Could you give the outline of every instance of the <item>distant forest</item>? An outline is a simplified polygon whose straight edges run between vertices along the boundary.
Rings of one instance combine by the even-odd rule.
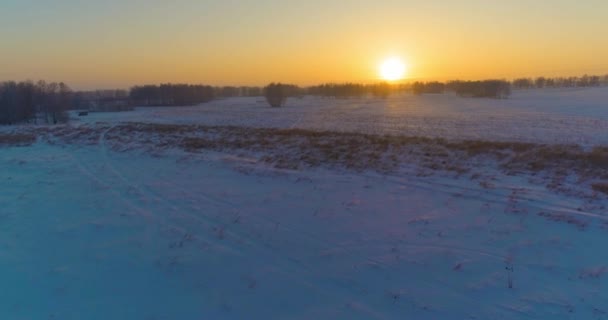
[[[194,105],[211,101],[216,97],[214,87],[203,85],[173,84],[162,84],[160,85],[154,85],[136,86],[131,88],[129,97],[132,103],[136,105],[147,106],[165,106]]]
[[[265,87],[230,86],[216,87],[205,85],[179,84],[168,84],[135,86],[128,90],[73,91],[63,82],[27,81],[19,82],[9,81],[0,83],[0,124],[34,123],[47,124],[57,124],[68,119],[67,110],[73,109],[95,111],[121,111],[130,110],[136,106],[180,106],[195,105],[218,99],[233,97],[265,97],[270,106],[277,107],[283,106],[288,97],[311,95],[329,98],[355,98],[371,96],[378,98],[385,98],[392,94],[404,93],[423,94],[441,94],[447,92],[453,92],[464,97],[505,99],[509,97],[513,90],[523,90],[541,88],[594,87],[608,85],[608,76],[585,75],[580,77],[564,77],[552,78],[544,77],[515,79],[511,81],[502,80],[429,82],[416,82],[396,84],[384,83],[369,84],[347,83],[329,83],[307,87],[278,83],[273,83]]]
[[[13,124],[25,122],[29,122],[51,124],[55,124],[67,120],[66,111],[71,107],[72,91],[66,84],[62,83],[39,81],[35,83],[31,81],[17,82],[9,81],[0,83],[0,124]]]

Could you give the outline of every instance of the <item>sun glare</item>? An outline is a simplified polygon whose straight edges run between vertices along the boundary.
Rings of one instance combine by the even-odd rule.
[[[384,61],[380,66],[379,72],[382,79],[388,81],[394,81],[398,80],[403,79],[405,75],[407,70],[406,66],[402,60],[398,58],[391,58]]]

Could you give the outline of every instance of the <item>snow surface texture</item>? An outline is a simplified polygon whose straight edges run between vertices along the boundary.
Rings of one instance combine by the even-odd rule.
[[[478,181],[466,176],[440,171],[426,177],[402,171],[393,175],[318,167],[295,170],[276,169],[234,150],[189,152],[169,146],[155,153],[145,148],[145,136],[121,142],[113,125],[84,124],[72,141],[64,137],[74,128],[55,128],[67,132],[62,139],[48,137],[28,147],[0,147],[0,318],[5,319],[193,319],[608,319],[608,258],[603,241],[608,234],[607,200],[605,195],[579,196],[550,189],[527,173],[508,175],[491,165],[479,168],[489,180]],[[141,109],[132,113],[94,115],[83,122],[107,121],[114,124],[130,120],[178,123],[244,124],[261,126],[290,127],[289,118],[322,116],[320,110],[294,106],[279,110],[254,105],[239,107],[241,98],[221,102],[234,105],[230,112],[215,106],[178,109]],[[338,109],[343,119],[352,119],[345,101],[336,101],[337,108],[324,107],[330,115],[319,126],[338,124]],[[345,122],[341,129],[371,128],[373,121],[366,118],[363,105],[353,107],[361,122]],[[521,111],[505,110],[503,121],[516,125],[524,118],[507,119]],[[582,107],[572,109],[579,121],[592,121]],[[465,119],[464,106],[458,106],[462,117],[449,120],[456,128]],[[565,179],[562,188],[578,189],[578,181]],[[581,136],[592,137],[596,127],[581,127]],[[448,98],[437,96],[402,99],[437,101]],[[568,134],[553,128],[554,138],[568,138]],[[558,91],[557,97],[576,95],[578,91]],[[567,119],[565,106],[552,114]],[[248,110],[257,117],[244,116],[234,110]],[[607,119],[600,114],[592,118],[601,123]],[[486,103],[516,103],[481,99]],[[592,90],[590,94],[601,96],[605,92]],[[463,105],[484,104],[462,100]],[[386,123],[376,123],[384,131]],[[470,110],[472,118],[481,116]]]
[[[215,125],[235,125],[242,126],[331,130],[448,138],[538,142],[543,143],[570,143],[582,145],[608,144],[608,87],[532,90],[516,90],[511,98],[504,100],[462,98],[451,94],[414,96],[410,95],[394,96],[387,99],[331,99],[311,97],[289,99],[285,108],[269,108],[264,98],[234,98],[216,101],[198,106],[181,108],[139,108],[134,112],[127,112],[120,114],[94,114],[82,120],[90,122],[102,121],[106,122],[127,121]]]

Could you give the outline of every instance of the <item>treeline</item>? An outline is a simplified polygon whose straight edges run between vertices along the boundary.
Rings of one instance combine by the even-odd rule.
[[[432,82],[415,82],[411,85],[411,89],[413,93],[418,95],[423,94],[437,94],[444,93],[447,84],[435,81],[434,81]]]
[[[515,89],[549,88],[578,87],[596,87],[604,85],[608,85],[608,75],[601,76],[595,75],[584,75],[580,77],[566,77],[548,78],[544,77],[530,78],[520,78],[513,80],[512,84]]]
[[[503,99],[509,97],[511,93],[511,85],[508,81],[502,80],[465,81],[455,80],[457,81],[449,81],[445,83],[437,82],[416,82],[412,84],[411,89],[413,93],[418,95],[423,94],[440,94],[446,91],[450,91],[464,97],[491,98]]]
[[[215,87],[207,85],[177,84],[169,84],[135,86],[130,89],[129,94],[130,100],[133,105],[148,106],[168,106],[191,105],[208,102],[217,98],[242,97],[263,96],[263,87],[235,86],[231,86]]]
[[[462,96],[504,98],[508,97],[511,93],[511,88],[516,89],[551,88],[584,87],[596,87],[608,85],[608,75],[603,76],[585,75],[581,77],[566,77],[548,78],[544,77],[530,78],[519,78],[509,82],[505,80],[465,81],[449,81],[444,83],[435,81],[431,82],[415,82],[411,84],[410,90],[415,94],[439,94],[448,91],[452,91]]]
[[[12,81],[0,82],[0,124],[11,124],[27,122],[54,124],[67,120],[67,109],[85,109],[97,111],[117,111],[130,110],[135,106],[177,106],[194,105],[211,101],[217,98],[261,96],[265,96],[270,105],[276,107],[284,105],[288,97],[310,95],[331,98],[353,98],[370,96],[384,98],[394,93],[411,92],[415,94],[438,94],[449,91],[465,97],[507,98],[511,93],[511,88],[518,89],[572,87],[592,87],[608,85],[608,76],[584,75],[580,77],[564,77],[552,78],[544,77],[515,79],[511,82],[504,80],[430,82],[417,82],[405,84],[393,84],[384,82],[372,84],[342,83],[328,83],[304,88],[289,84],[273,83],[265,87],[230,86],[216,87],[205,85],[177,84],[167,84],[135,86],[128,91],[122,90],[112,90],[81,92],[73,92],[64,82],[26,81],[18,82]]]
[[[385,82],[370,84],[342,83],[344,84],[331,83],[303,88],[299,88],[292,85],[286,85],[279,83],[273,83],[266,87],[264,91],[267,101],[274,106],[279,106],[283,104],[286,97],[297,95],[309,95],[330,98],[360,98],[370,96],[380,98],[386,98],[392,94],[407,92],[412,92],[416,94],[444,93],[446,91],[452,91],[464,97],[476,97],[507,98],[511,93],[511,86],[509,82],[502,80],[486,80],[482,81],[451,81],[446,83],[436,82],[417,82],[410,84],[392,84]]]
[[[117,89],[118,90],[106,90],[84,91],[75,92],[72,100],[71,109],[95,111],[98,112],[123,111],[132,110],[133,108],[130,103],[129,95],[129,91]]]
[[[370,96],[384,98],[394,93],[411,92],[415,94],[437,94],[449,91],[464,97],[508,98],[511,94],[511,89],[557,87],[582,87],[608,85],[608,76],[590,76],[586,75],[581,77],[555,78],[539,77],[535,79],[529,78],[516,79],[511,82],[504,80],[463,81],[459,80],[443,82],[434,81],[430,82],[418,82],[403,84],[394,84],[383,82],[372,84],[348,83],[328,83],[307,87],[299,87],[294,85],[278,83],[272,83],[266,87],[238,86],[232,86],[214,87],[205,85],[167,84],[138,86],[131,88],[129,95],[129,104],[135,106],[169,106],[192,105],[207,102],[219,98],[265,96],[269,103],[275,106],[284,104],[286,97],[310,95],[331,98],[353,98]]]
[[[486,98],[507,99],[511,94],[511,85],[508,81],[502,80],[486,80],[482,81],[451,81],[445,84],[445,89],[452,90],[459,95],[465,97]]]
[[[401,89],[403,86],[393,85],[388,83],[368,84],[369,85],[347,83],[343,84],[326,84],[305,88],[301,88],[295,85],[278,83],[271,83],[263,89],[264,95],[268,103],[273,107],[282,107],[289,97],[309,95],[333,98],[338,98],[361,97],[371,95],[375,97],[385,98]]]
[[[239,86],[241,87],[233,86],[224,86],[222,87],[214,87],[215,96],[224,98],[235,97],[248,97],[263,96],[263,87],[245,86]]]
[[[212,86],[202,85],[176,84],[162,84],[160,85],[152,85],[136,86],[130,89],[129,97],[132,104],[140,106],[177,106],[194,105],[210,101],[215,98],[215,90]]]
[[[403,90],[403,85],[397,84],[391,84],[384,82],[372,84],[342,83],[328,83],[309,87],[304,90],[305,94],[331,98],[346,98],[371,96],[380,97],[386,97],[393,93],[399,92]]]
[[[67,120],[67,111],[71,106],[73,94],[71,89],[63,82],[54,82],[48,83],[44,81],[39,81],[35,83],[31,81],[16,82],[12,81],[8,81],[0,83],[0,124],[14,124],[28,122],[32,122],[36,123],[39,121],[49,124],[55,124]]]

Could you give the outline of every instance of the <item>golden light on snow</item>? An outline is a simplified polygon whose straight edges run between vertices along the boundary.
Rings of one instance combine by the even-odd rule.
[[[384,60],[380,66],[379,72],[382,79],[388,81],[394,81],[398,80],[403,79],[407,71],[407,67],[403,61],[396,57],[395,57]]]

